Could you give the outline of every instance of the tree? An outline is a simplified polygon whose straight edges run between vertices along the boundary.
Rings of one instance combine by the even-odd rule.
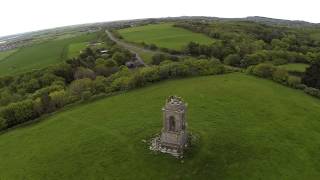
[[[167,58],[166,57],[165,55],[160,53],[156,53],[156,54],[152,56],[151,64],[156,65],[158,65]]]
[[[189,42],[187,46],[184,51],[185,51],[185,53],[190,55],[197,56],[199,55],[199,44],[194,42]]]
[[[0,117],[0,130],[2,130],[6,128],[7,126],[6,122],[4,118]]]
[[[289,48],[289,44],[288,44],[285,42],[278,39],[273,39],[271,42],[272,48],[275,50],[287,50]]]
[[[45,94],[44,92],[40,98],[40,100],[42,108],[42,112],[46,113],[54,111],[54,108],[52,104],[51,97],[50,97],[48,92],[45,92]]]
[[[54,73],[56,76],[61,77],[65,80],[66,83],[69,83],[74,80],[73,71],[72,67],[70,66],[72,65],[66,64],[62,64],[58,65],[52,68],[53,73]]]
[[[27,91],[25,92],[32,93],[37,90],[40,89],[41,86],[40,85],[39,81],[36,79],[31,79],[30,81],[25,83],[24,85],[24,89]]]
[[[224,64],[230,65],[233,66],[240,66],[241,57],[237,54],[231,54],[227,56],[224,60]]]
[[[56,108],[60,108],[67,104],[67,94],[65,90],[61,90],[59,91],[55,91],[50,93],[49,95],[51,99],[52,103]]]
[[[274,66],[270,64],[263,63],[261,64],[256,65],[253,69],[253,74],[260,77],[267,78],[272,78],[272,75],[275,70],[275,67]]]
[[[253,54],[247,55],[241,60],[241,67],[247,67],[252,65],[256,65],[267,60],[267,54],[263,51],[259,52],[257,52]]]
[[[112,57],[113,60],[119,65],[124,65],[129,59],[128,60],[124,53],[120,52],[115,52]]]
[[[282,83],[282,84],[287,83],[288,77],[289,77],[288,72],[284,69],[278,68],[273,72],[272,76],[273,80],[277,82]]]
[[[70,85],[69,89],[72,95],[74,95],[78,97],[82,97],[81,96],[84,91],[92,91],[93,89],[93,84],[92,80],[88,78],[83,78],[85,79],[81,79],[73,81]]]
[[[97,76],[97,77],[93,82],[94,88],[96,93],[101,93],[105,92],[107,83],[107,78],[106,78],[102,76]]]
[[[74,76],[76,80],[77,79],[81,79],[86,78],[95,79],[95,74],[92,70],[87,68],[80,67],[78,68],[77,69]]]
[[[315,88],[320,89],[320,61],[315,61],[317,62],[312,63],[306,70],[304,75],[302,79],[302,83],[310,87],[311,87]]]
[[[27,121],[31,120],[37,117],[37,115],[34,110],[34,105],[33,101],[29,100],[24,100],[26,101],[23,101],[16,103],[9,104],[9,105],[2,109],[2,115],[5,120],[8,127],[11,127],[15,125],[20,124]]]

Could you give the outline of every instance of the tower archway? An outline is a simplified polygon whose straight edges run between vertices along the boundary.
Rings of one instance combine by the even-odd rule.
[[[176,127],[176,124],[174,116],[170,116],[169,119],[169,131],[175,131]]]

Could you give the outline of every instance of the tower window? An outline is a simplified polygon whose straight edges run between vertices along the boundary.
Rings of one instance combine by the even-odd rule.
[[[169,131],[175,131],[176,127],[175,129],[176,123],[175,125],[175,120],[174,116],[170,116],[169,119]]]

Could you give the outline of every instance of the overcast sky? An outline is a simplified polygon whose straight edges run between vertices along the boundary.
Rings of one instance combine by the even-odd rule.
[[[311,22],[320,23],[320,13],[319,9],[320,5],[320,0],[0,0],[0,36],[24,32],[68,25],[97,22],[119,20],[142,18],[177,16],[202,16],[231,17],[262,16],[276,18],[295,20],[303,20]]]

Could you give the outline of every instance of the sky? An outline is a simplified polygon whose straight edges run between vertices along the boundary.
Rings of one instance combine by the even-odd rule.
[[[136,0],[0,0],[0,36],[51,28],[69,25],[88,23],[130,19],[147,18],[186,16],[206,16],[234,18],[252,16],[260,16],[283,19],[296,20],[302,20],[316,23],[320,23],[320,14],[319,10],[320,4],[320,0],[226,0]]]

